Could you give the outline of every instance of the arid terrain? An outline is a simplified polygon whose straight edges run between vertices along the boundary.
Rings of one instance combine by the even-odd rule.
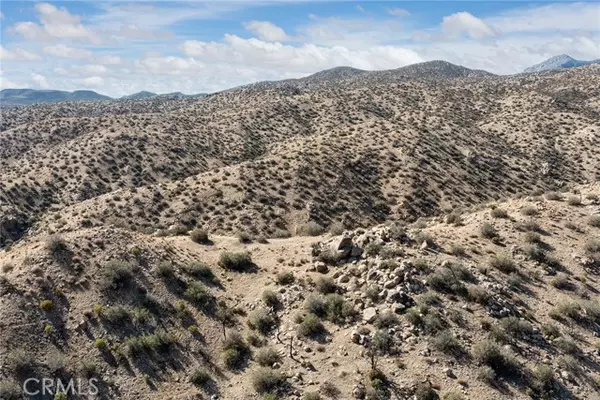
[[[100,102],[52,103],[0,110],[0,398],[86,399],[86,394],[23,397],[22,382],[29,377],[61,379],[96,379],[102,399],[502,399],[507,398],[596,399],[600,390],[600,65],[502,77],[437,61],[387,71],[371,72],[339,67],[297,80],[253,84],[198,98],[156,98]]]

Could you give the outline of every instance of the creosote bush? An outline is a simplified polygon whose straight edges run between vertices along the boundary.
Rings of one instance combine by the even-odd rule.
[[[210,243],[209,237],[207,231],[203,229],[197,228],[190,233],[190,237],[193,242],[201,244],[206,244]]]
[[[311,313],[309,313],[303,317],[301,321],[297,327],[297,332],[300,336],[311,337],[321,335],[325,333],[325,328],[323,324],[317,316]]]
[[[228,369],[232,370],[241,368],[251,355],[250,347],[245,342],[240,334],[236,332],[230,332],[225,340],[223,344],[223,351],[222,355],[224,364]]]
[[[275,394],[282,391],[287,381],[287,377],[279,371],[263,367],[254,372],[251,379],[254,390],[260,394]]]
[[[281,360],[281,355],[277,351],[270,347],[264,348],[259,350],[256,355],[255,359],[261,366],[266,367],[272,367],[274,363],[279,363]]]
[[[500,255],[493,257],[490,261],[490,266],[506,274],[512,273],[517,271],[517,267],[515,263],[509,256],[505,255]]]
[[[266,334],[274,328],[275,321],[272,315],[266,311],[262,309],[253,310],[249,315],[247,323],[250,328],[259,332],[263,334]]]
[[[254,264],[248,252],[240,252],[236,253],[230,252],[225,252],[220,254],[220,259],[219,264],[224,268],[235,271],[242,272],[250,270],[254,268]]]

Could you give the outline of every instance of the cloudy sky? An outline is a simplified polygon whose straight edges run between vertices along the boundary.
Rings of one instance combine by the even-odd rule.
[[[304,76],[320,70],[343,65],[364,69],[391,69],[418,62],[440,59],[501,74],[515,73],[554,55],[565,53],[580,59],[600,59],[600,3],[566,2],[561,3],[512,1],[495,2],[481,1],[382,2],[264,1],[210,2],[88,1],[44,2],[3,0],[0,4],[0,88],[74,89],[91,89],[114,97],[143,90],[161,93],[179,91],[186,93],[211,92],[251,82]]]

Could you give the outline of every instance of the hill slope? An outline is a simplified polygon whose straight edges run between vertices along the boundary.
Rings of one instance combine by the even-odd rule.
[[[80,90],[72,92],[68,92],[55,90],[12,89],[4,89],[0,91],[0,103],[4,106],[9,106],[28,105],[36,103],[58,102],[71,101],[94,101],[109,100],[112,98],[97,93],[93,91],[85,90]]]
[[[525,69],[524,72],[528,73],[533,72],[538,72],[550,70],[563,69],[577,67],[600,62],[600,60],[586,61],[581,60],[577,60],[565,54],[562,55],[554,56],[540,63]]]

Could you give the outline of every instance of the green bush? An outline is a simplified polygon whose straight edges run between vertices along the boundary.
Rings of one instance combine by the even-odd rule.
[[[506,255],[500,255],[493,257],[490,261],[490,266],[506,274],[518,271],[516,265],[514,261]]]
[[[255,266],[250,256],[247,252],[241,252],[235,253],[229,252],[221,253],[220,258],[219,264],[224,268],[235,271],[242,272],[250,270],[254,268]]]
[[[40,301],[40,308],[45,311],[51,311],[53,308],[53,304],[52,300],[49,300],[48,299]]]
[[[269,307],[273,308],[275,309],[281,306],[281,302],[278,295],[274,292],[270,290],[264,290],[262,294],[262,300],[268,308]]]
[[[487,222],[485,222],[481,227],[481,235],[485,238],[490,239],[494,238],[498,236],[498,232],[497,231],[493,225]]]
[[[197,228],[190,233],[190,237],[193,242],[201,244],[206,244],[210,243],[210,240],[207,231],[203,229]]]
[[[101,285],[105,290],[114,289],[123,289],[129,287],[134,280],[133,271],[133,266],[131,263],[124,261],[117,261],[113,260],[106,264],[102,272],[102,280]]]
[[[303,236],[318,236],[324,233],[325,229],[319,224],[313,221],[310,221],[306,223],[301,225],[297,228],[297,231],[298,235]]]
[[[272,330],[274,326],[275,321],[272,315],[266,311],[262,309],[253,310],[249,315],[247,323],[250,328],[258,331],[263,334],[266,334]]]
[[[433,347],[437,350],[449,355],[458,356],[463,352],[463,347],[453,334],[447,331],[442,331],[431,338],[431,343]]]
[[[218,283],[218,280],[210,267],[202,263],[198,262],[191,262],[182,266],[183,271],[187,274],[208,283],[212,283],[214,284]]]
[[[491,210],[490,215],[494,218],[508,218],[508,214],[506,210],[498,208],[495,208]]]
[[[157,273],[156,274],[164,278],[173,278],[175,275],[175,269],[172,263],[171,263],[167,261],[163,261],[156,265],[155,269],[153,270]]]
[[[293,272],[289,271],[285,272],[281,272],[277,274],[276,280],[278,284],[283,285],[288,285],[293,283],[295,279]]]
[[[300,336],[311,337],[322,335],[325,331],[325,327],[317,316],[313,314],[309,314],[304,316],[301,323],[297,326],[297,332]]]
[[[513,356],[509,354],[495,342],[488,340],[483,340],[475,344],[472,349],[472,356],[474,360],[480,364],[489,366],[497,373],[507,373],[514,372],[519,367]]]
[[[185,291],[184,295],[189,301],[193,303],[198,307],[203,310],[209,312],[214,310],[216,303],[214,296],[210,293],[202,283],[198,282],[191,282]]]
[[[269,347],[259,350],[256,356],[256,360],[258,364],[264,367],[272,367],[274,363],[279,363],[281,360],[281,355],[274,349]]]
[[[283,388],[287,381],[287,377],[280,372],[267,368],[261,368],[253,373],[251,380],[253,388],[257,393],[262,394],[266,394],[268,393],[272,394],[282,392]]]
[[[250,347],[245,342],[240,334],[236,332],[230,332],[223,344],[223,352],[222,354],[224,363],[227,368],[232,370],[241,368],[251,355]]]
[[[338,288],[332,278],[326,277],[320,277],[315,281],[317,291],[323,294],[332,293],[336,292]]]
[[[594,216],[593,216],[588,219],[588,225],[593,227],[600,228],[600,216],[598,215]]]
[[[212,379],[210,375],[205,371],[198,368],[195,368],[191,373],[189,378],[190,382],[199,387],[205,387]]]
[[[534,386],[540,391],[544,393],[553,390],[554,384],[554,372],[551,367],[541,364],[535,367],[533,372],[534,382]]]

